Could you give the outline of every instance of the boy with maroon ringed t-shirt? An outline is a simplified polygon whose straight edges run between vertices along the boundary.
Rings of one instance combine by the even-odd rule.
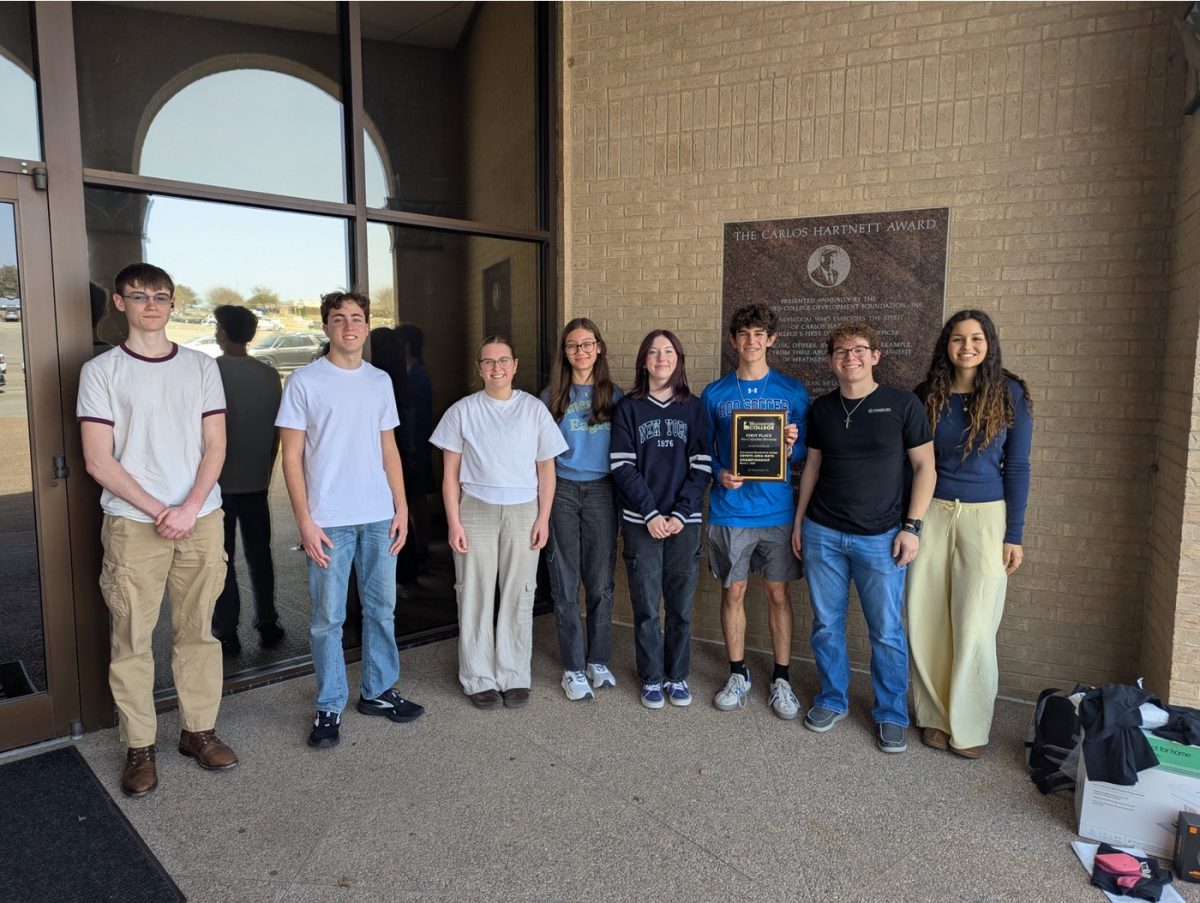
[[[178,750],[209,771],[236,767],[237,756],[214,732],[223,681],[221,645],[211,632],[212,614],[226,575],[220,490],[216,484],[225,458],[225,399],[217,364],[206,355],[168,341],[164,331],[173,307],[174,282],[164,270],[148,264],[132,264],[117,274],[112,302],[128,321],[127,341],[86,363],[81,372],[77,410],[87,471],[101,485],[104,516],[101,537],[105,552],[99,583],[111,616],[110,684],[119,715],[121,737],[129,749],[120,784],[127,796],[142,796],[157,787],[152,636],[165,592],[169,592],[172,610],[173,668],[182,724]]]

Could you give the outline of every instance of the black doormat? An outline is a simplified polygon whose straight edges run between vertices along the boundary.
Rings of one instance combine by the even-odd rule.
[[[65,903],[111,901],[126,903],[171,903],[186,899],[115,803],[75,747],[69,746],[0,766],[0,899]]]

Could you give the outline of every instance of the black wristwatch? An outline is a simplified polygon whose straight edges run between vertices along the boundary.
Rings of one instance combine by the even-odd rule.
[[[910,533],[918,537],[920,536],[923,526],[923,521],[919,519],[910,519],[903,522],[901,528],[902,531]]]

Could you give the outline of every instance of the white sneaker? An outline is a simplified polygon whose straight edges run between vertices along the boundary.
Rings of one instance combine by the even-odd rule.
[[[572,701],[593,699],[593,694],[583,672],[577,671],[564,671],[561,683],[563,689],[568,699]]]
[[[606,665],[601,664],[589,663],[586,667],[586,676],[591,682],[594,687],[598,689],[604,687],[616,687],[615,677]]]
[[[785,720],[793,720],[797,718],[799,713],[799,706],[798,701],[788,681],[781,678],[772,682],[769,698],[769,705],[778,717]]]
[[[722,711],[730,711],[745,706],[751,683],[750,679],[739,674],[733,672],[723,688],[716,695],[714,701],[715,707]]]

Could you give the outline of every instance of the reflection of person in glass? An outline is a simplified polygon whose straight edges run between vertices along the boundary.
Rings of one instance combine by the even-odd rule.
[[[835,248],[828,247],[820,250],[820,265],[809,272],[810,278],[816,283],[824,287],[832,287],[837,285],[840,275],[839,271],[833,266],[837,252]]]
[[[623,547],[635,624],[635,654],[637,673],[642,682],[641,703],[648,708],[661,709],[666,701],[676,706],[688,706],[692,699],[688,684],[692,612],[699,567],[703,497],[711,476],[707,426],[702,401],[691,393],[687,382],[684,351],[677,337],[668,330],[654,330],[643,339],[636,358],[635,387],[618,403],[613,424],[610,463],[622,507]],[[665,631],[660,625],[660,602],[664,613]]]
[[[541,396],[558,425],[569,448],[556,458],[556,487],[547,557],[563,672],[562,686],[569,701],[593,699],[592,687],[615,686],[616,681],[608,667],[611,651],[611,618],[616,547],[617,515],[615,489],[610,475],[609,450],[614,406],[623,394],[611,381],[605,344],[594,321],[578,317],[564,326],[551,383]],[[584,586],[587,616],[586,643],[578,605],[579,583]]]
[[[933,428],[937,483],[922,535],[922,550],[908,572],[908,619],[915,714],[924,744],[969,758],[979,757],[988,743],[998,679],[996,636],[1003,612],[1008,577],[1022,564],[1021,542],[1029,488],[1032,428],[1031,399],[1024,381],[1003,368],[998,334],[990,317],[981,311],[963,310],[950,317],[937,342],[925,381],[917,390]]]
[[[362,670],[357,712],[403,724],[423,715],[423,707],[400,696],[393,687],[399,676],[399,658],[394,632],[396,594],[395,557],[406,539],[408,516],[401,461],[393,432],[399,421],[389,377],[362,359],[370,315],[370,298],[357,292],[332,292],[322,297],[321,318],[329,344],[328,354],[295,371],[286,382],[276,424],[281,430],[284,475],[307,561],[312,608],[310,642],[317,687],[316,712],[308,743],[317,748],[331,748],[339,742],[341,713],[349,698],[342,638],[351,565],[355,569],[362,608]]]
[[[403,450],[406,485],[413,531],[410,541],[414,569],[417,573],[429,562],[430,509],[428,496],[435,491],[432,464],[432,448],[428,442],[433,430],[433,394],[431,381],[422,359],[424,339],[422,330],[413,323],[405,323],[396,328],[403,349],[408,379],[408,417],[401,416],[408,435],[406,446]]]
[[[225,456],[225,398],[217,365],[209,356],[169,341],[164,331],[173,307],[174,283],[165,271],[149,264],[132,264],[116,275],[113,303],[129,322],[127,340],[83,365],[77,407],[87,471],[102,487],[104,561],[99,583],[111,616],[110,684],[119,715],[121,737],[128,749],[120,787],[129,796],[141,796],[156,788],[153,632],[165,593],[169,593],[172,611],[172,663],[182,722],[179,750],[209,771],[236,767],[237,755],[214,733],[223,679],[220,644],[211,632],[212,613],[225,576],[220,488],[216,485]]]
[[[277,371],[247,354],[247,346],[257,331],[258,317],[251,311],[238,306],[222,305],[214,309],[217,342],[223,354],[216,359],[226,396],[227,453],[219,481],[224,513],[224,546],[228,561],[227,577],[213,616],[213,632],[221,642],[225,655],[237,655],[242,647],[237,633],[240,610],[240,595],[235,564],[237,525],[241,525],[243,549],[254,593],[255,623],[262,649],[276,648],[285,634],[279,623],[275,602],[275,577],[271,553],[271,526],[268,490],[279,442],[274,424],[282,392]]]
[[[511,343],[504,337],[488,336],[478,349],[477,366],[485,388],[453,404],[441,419],[430,441],[444,453],[443,499],[447,518],[449,544],[454,554],[459,614],[459,679],[465,693],[477,708],[520,707],[528,703],[531,685],[532,619],[538,558],[548,539],[550,514],[555,490],[555,457],[568,448],[548,409],[535,397],[512,387],[518,363]]]
[[[394,329],[387,327],[376,327],[370,331],[371,364],[389,376],[400,421],[394,431],[395,439],[405,473],[405,495],[411,507],[411,497],[409,493],[408,460],[411,456],[409,422],[411,418],[407,370],[399,337]],[[411,533],[397,556],[397,573],[398,593],[404,594],[403,585],[415,582],[417,573],[412,566]]]

